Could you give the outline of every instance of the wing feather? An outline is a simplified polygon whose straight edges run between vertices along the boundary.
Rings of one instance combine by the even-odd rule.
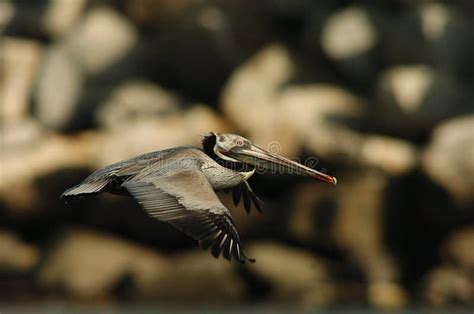
[[[221,255],[228,260],[234,259],[241,263],[255,261],[242,254],[241,242],[230,213],[219,200],[212,189],[207,179],[201,171],[196,169],[183,171],[167,175],[141,176],[137,179],[132,178],[121,184],[128,191],[147,212],[152,217],[169,223],[181,230],[198,241],[201,247],[205,249],[211,249],[211,254],[216,258]]]
[[[232,188],[233,203],[236,207],[239,204],[241,199],[243,199],[245,211],[249,214],[252,206],[253,205],[262,215],[263,213],[261,206],[262,202],[255,193],[248,182],[244,180],[244,182]]]

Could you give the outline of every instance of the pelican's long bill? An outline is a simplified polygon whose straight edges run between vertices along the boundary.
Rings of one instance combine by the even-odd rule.
[[[337,179],[334,177],[320,172],[285,157],[274,154],[263,149],[252,143],[251,147],[235,147],[225,154],[242,162],[253,165],[259,169],[271,169],[279,171],[282,173],[290,173],[309,176],[332,184],[337,184]]]

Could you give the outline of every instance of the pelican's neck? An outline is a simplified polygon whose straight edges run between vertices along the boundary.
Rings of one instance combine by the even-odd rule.
[[[213,133],[209,135],[204,137],[202,143],[203,151],[211,158],[223,167],[227,168],[240,173],[244,176],[246,180],[252,176],[255,172],[255,167],[251,165],[240,162],[237,162],[226,160],[220,157],[215,153],[214,149],[216,142],[216,137]]]
[[[241,172],[241,173],[243,177],[244,181],[247,181],[249,178],[253,176],[256,170],[255,166],[251,171],[243,172]]]

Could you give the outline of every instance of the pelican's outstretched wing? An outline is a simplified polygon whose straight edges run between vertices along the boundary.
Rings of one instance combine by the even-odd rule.
[[[150,216],[173,225],[198,241],[204,249],[211,248],[212,255],[217,258],[221,253],[228,260],[234,259],[241,263],[255,261],[246,257],[242,249],[240,239],[229,211],[219,200],[204,174],[198,168],[189,170],[183,170],[161,174],[154,174],[132,178],[121,184],[144,208]]]
[[[117,194],[123,194],[123,190],[120,185],[128,178],[134,176],[153,165],[161,166],[164,162],[165,158],[189,148],[190,147],[178,147],[165,150],[153,152],[141,155],[127,160],[121,161],[97,170],[91,174],[79,184],[64,191],[60,198],[66,197],[67,198],[90,194],[95,194],[105,192]]]

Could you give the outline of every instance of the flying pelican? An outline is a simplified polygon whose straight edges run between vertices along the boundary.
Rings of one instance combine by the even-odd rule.
[[[276,167],[282,172],[308,176],[330,183],[337,184],[336,178],[307,167],[294,161],[265,150],[243,137],[233,134],[211,132],[203,137],[202,143],[203,149],[190,146],[178,147],[149,153],[110,165],[94,172],[78,185],[66,190],[60,197],[69,197],[106,192],[116,194],[133,196],[152,218],[167,222],[197,240],[203,249],[211,249],[212,255],[217,258],[221,253],[228,260],[234,259],[241,263],[254,262],[245,255],[234,223],[229,211],[219,200],[214,191],[233,190],[233,201],[237,205],[242,197],[245,209],[248,213],[252,203],[261,212],[259,201],[247,181],[258,169],[264,171]]]

